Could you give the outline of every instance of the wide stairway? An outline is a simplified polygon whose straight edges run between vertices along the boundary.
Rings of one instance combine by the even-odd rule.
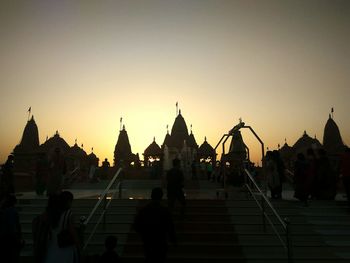
[[[268,262],[287,262],[287,254],[281,243],[268,224],[265,232],[262,222],[262,215],[255,202],[239,189],[234,189],[228,196],[229,200],[225,200],[220,196],[216,200],[215,186],[210,186],[205,182],[200,182],[200,189],[192,190],[192,195],[195,191],[200,198],[188,200],[185,220],[177,218],[175,210],[175,223],[178,240],[178,246],[169,245],[168,262],[183,262],[187,263],[212,262],[253,262],[257,263]],[[313,201],[309,207],[303,207],[296,201],[286,200],[272,202],[281,217],[288,217],[291,222],[291,237],[293,248],[293,262],[350,262],[350,214],[347,209],[345,203],[333,201]],[[84,253],[93,259],[95,255],[104,253],[104,239],[109,235],[114,235],[118,237],[118,252],[122,257],[124,262],[143,262],[142,242],[131,226],[138,208],[146,204],[148,200],[132,199],[114,199],[107,213],[105,227],[101,223]],[[42,199],[20,199],[18,205],[23,234],[27,244],[21,254],[21,262],[32,262],[31,222],[34,216],[45,210],[46,200]],[[81,216],[87,216],[97,201],[96,197],[75,200],[72,209],[77,222]],[[97,214],[86,228],[85,236],[89,235],[97,218]],[[160,184],[155,180],[154,184],[147,182],[147,189]],[[139,185],[139,189],[146,189],[145,185]],[[284,232],[277,226],[283,238]],[[131,183],[136,190],[137,184]],[[212,195],[207,194],[212,190]],[[201,189],[207,191],[202,193]]]

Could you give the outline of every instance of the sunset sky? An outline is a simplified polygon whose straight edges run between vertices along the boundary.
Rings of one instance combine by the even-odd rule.
[[[189,128],[191,124],[198,144],[202,144],[206,135],[210,144],[215,146],[223,134],[229,131],[241,118],[256,131],[270,149],[277,148],[277,143],[284,144],[285,137],[291,146],[306,131],[311,137],[316,136],[322,142],[324,127],[332,106],[334,109],[334,119],[339,127],[344,143],[350,144],[350,1],[300,1],[296,0],[256,1],[181,0],[167,1],[54,1],[0,1],[0,163],[4,162],[7,156],[20,141],[28,117],[27,110],[31,107],[37,124],[41,143],[58,131],[71,146],[76,138],[89,154],[92,147],[100,159],[108,158],[112,162],[114,149],[119,133],[119,121],[122,116],[128,134],[133,152],[141,155],[155,135],[157,144],[162,144],[166,133],[166,124],[170,130],[176,116],[175,105],[177,101]],[[243,138],[252,151],[252,160],[256,162],[261,159],[259,146],[249,133],[243,132]]]

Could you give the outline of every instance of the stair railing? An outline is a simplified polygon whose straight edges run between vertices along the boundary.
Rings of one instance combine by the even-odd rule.
[[[257,184],[253,177],[247,169],[244,169],[246,177],[245,185],[261,211],[262,217],[264,233],[266,230],[266,222],[268,222],[283,246],[287,253],[287,258],[289,263],[293,263],[293,255],[291,238],[290,227],[290,220],[287,218],[282,219],[267,197]],[[282,227],[284,231],[284,239],[283,237],[276,228],[275,224],[271,220],[270,216],[274,216]],[[270,215],[266,212],[266,208],[268,208],[272,211],[272,215]],[[258,195],[261,197],[259,201],[256,196]],[[254,189],[253,191],[252,186]]]
[[[90,234],[84,243],[83,247],[83,251],[86,249],[95,233],[101,221],[103,222],[103,226],[105,229],[106,221],[106,215],[108,207],[109,207],[112,200],[117,191],[118,191],[118,198],[121,199],[122,197],[122,181],[120,177],[121,171],[122,173],[122,168],[119,168],[118,170],[108,185],[99,197],[99,199],[95,205],[91,212],[87,218],[82,224],[83,224],[83,228],[86,229],[86,227],[90,222],[93,216],[94,216],[98,209],[102,207],[102,211],[99,217]],[[107,195],[111,193],[110,197]],[[113,188],[114,184],[116,186]]]

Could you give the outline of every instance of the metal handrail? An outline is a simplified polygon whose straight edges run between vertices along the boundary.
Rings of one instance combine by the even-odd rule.
[[[261,197],[260,204],[258,199],[255,196],[256,191],[254,192],[246,181],[245,185],[253,198],[256,202],[259,208],[262,212],[262,216],[263,224],[264,231],[266,231],[266,223],[265,219],[268,221],[271,227],[281,242],[284,248],[287,252],[288,263],[294,262],[293,261],[292,246],[290,234],[290,222],[288,218],[282,219],[269,200],[257,184],[252,176],[248,170],[244,169],[245,172],[250,181],[254,186],[258,193]],[[285,241],[277,230],[274,223],[271,220],[269,216],[265,211],[265,202],[270,209],[281,225],[285,232]]]
[[[103,210],[101,214],[89,236],[84,244],[83,249],[84,250],[86,249],[89,243],[96,231],[103,218],[104,224],[105,227],[106,217],[106,213],[109,206],[117,190],[119,191],[119,195],[118,198],[122,197],[121,193],[122,187],[122,185],[121,181],[119,181],[112,193],[109,200],[107,202],[107,194],[110,193],[110,190],[116,181],[122,171],[122,167],[121,169],[120,167],[114,176],[111,180],[109,184],[102,193],[99,198],[99,199],[92,210],[87,218],[83,223],[84,227],[85,228],[95,214],[97,210],[100,206],[103,201]]]

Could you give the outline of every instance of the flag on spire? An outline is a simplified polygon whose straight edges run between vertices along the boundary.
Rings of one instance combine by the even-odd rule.
[[[28,110],[28,120],[29,122],[31,111],[31,105]]]

